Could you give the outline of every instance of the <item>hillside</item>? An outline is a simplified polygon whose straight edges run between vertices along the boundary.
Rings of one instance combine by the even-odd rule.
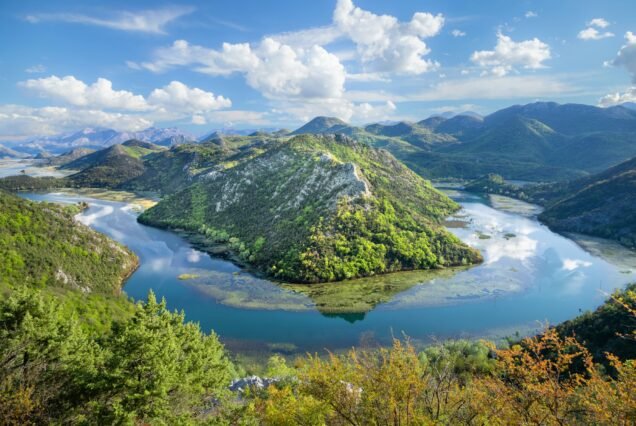
[[[143,174],[145,169],[142,158],[149,154],[158,152],[164,149],[153,144],[135,140],[131,140],[122,144],[114,145],[110,147],[79,158],[62,166],[65,169],[76,169],[81,171],[68,177],[76,186],[87,187],[104,187],[115,188],[124,183]]]
[[[541,220],[557,231],[575,232],[613,239],[629,247],[636,248],[636,157],[626,162],[591,177],[573,181],[567,184],[550,188],[542,188],[542,193],[534,193],[535,198],[542,197],[547,201],[548,207],[540,216]]]
[[[5,158],[24,158],[28,156],[23,153],[21,153],[14,150],[10,148],[0,145],[0,159]]]
[[[444,218],[458,209],[458,205],[406,168],[387,152],[373,149],[344,137],[299,136],[286,143],[277,144],[259,156],[247,159],[228,169],[214,171],[190,187],[167,198],[140,216],[140,222],[162,227],[183,229],[206,236],[210,242],[225,244],[228,250],[256,269],[283,280],[298,282],[331,281],[408,269],[424,269],[480,262],[480,255],[462,243],[440,225]]]
[[[42,162],[43,165],[56,166],[63,166],[74,161],[86,156],[95,152],[95,150],[88,148],[76,148],[69,151],[63,153],[57,156],[53,156],[46,158],[46,160]]]
[[[126,248],[74,220],[73,216],[80,211],[77,206],[63,206],[46,203],[37,203],[25,200],[0,190],[0,286],[12,288],[27,285],[39,287],[51,287],[75,290],[85,293],[97,293],[111,295],[120,293],[123,280],[133,272],[137,264],[137,257]]]
[[[346,122],[334,117],[316,117],[292,133],[293,135],[306,134],[336,133],[342,133],[342,129],[349,126]]]

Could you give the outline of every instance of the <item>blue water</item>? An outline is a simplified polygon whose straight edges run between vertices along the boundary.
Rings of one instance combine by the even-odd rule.
[[[478,198],[463,194],[457,199],[463,205],[462,219],[470,222],[467,227],[452,229],[461,239],[481,250],[486,261],[482,264],[451,276],[418,283],[364,314],[325,315],[310,307],[302,311],[236,308],[219,303],[205,291],[205,286],[195,286],[177,278],[180,274],[210,271],[216,274],[206,285],[239,286],[237,279],[253,279],[261,294],[254,294],[254,298],[275,295],[281,291],[276,285],[250,276],[228,261],[213,258],[193,248],[177,234],[141,225],[136,220],[137,214],[129,204],[58,193],[43,194],[22,194],[29,199],[62,202],[86,201],[91,206],[78,216],[79,220],[131,248],[140,258],[140,267],[125,284],[124,292],[136,299],[144,299],[151,288],[159,297],[165,297],[170,308],[184,310],[188,319],[199,322],[204,330],[214,330],[233,350],[267,349],[270,343],[285,343],[299,351],[336,350],[367,342],[387,344],[393,336],[407,335],[419,342],[449,338],[511,335],[516,332],[528,333],[541,328],[540,322],[556,323],[577,316],[582,310],[593,309],[602,303],[608,292],[636,279],[635,271],[618,267],[588,253],[572,241],[552,232],[534,219],[493,209]],[[383,278],[388,284],[396,276],[388,275]]]

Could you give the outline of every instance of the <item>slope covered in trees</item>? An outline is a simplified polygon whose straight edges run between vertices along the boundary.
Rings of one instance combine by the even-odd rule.
[[[571,182],[561,187],[557,185],[555,189],[556,193],[547,191],[542,195],[555,200],[548,203],[545,211],[540,215],[540,219],[554,229],[560,231],[577,232],[616,240],[628,247],[636,248],[636,158],[628,161],[592,177]]]
[[[183,314],[172,313],[150,293],[148,302],[136,304],[130,318],[115,322],[109,330],[96,338],[81,328],[75,319],[61,314],[55,301],[25,290],[0,301],[0,416],[6,424],[290,424],[332,425],[403,424],[524,424],[565,425],[630,424],[636,420],[636,368],[635,361],[603,353],[603,358],[611,367],[612,375],[605,374],[586,346],[565,330],[561,336],[555,328],[499,350],[490,342],[449,342],[418,350],[408,341],[395,340],[391,348],[355,349],[346,354],[309,355],[297,359],[292,367],[280,356],[271,357],[264,371],[270,378],[266,388],[244,385],[235,395],[228,390],[231,379],[241,373],[228,359],[216,336],[202,334],[197,325],[184,322]],[[593,315],[596,323],[610,327],[599,332],[608,336],[621,330],[603,308]],[[634,297],[618,293],[613,297],[622,302],[611,309],[625,309],[624,315],[635,315]],[[593,341],[596,328],[585,319],[576,324],[576,332],[584,331]],[[636,343],[633,329],[618,337]]]
[[[298,282],[330,281],[402,270],[431,268],[475,263],[481,259],[479,254],[462,243],[442,226],[443,219],[458,209],[458,205],[400,163],[387,152],[370,148],[345,137],[320,137],[305,135],[271,146],[262,155],[247,159],[226,170],[215,170],[190,187],[167,198],[140,216],[140,222],[157,226],[183,229],[206,236],[210,241],[224,244],[244,261],[263,272],[281,279]]]
[[[461,114],[450,118],[436,116],[414,123],[374,124],[361,128],[333,119],[318,117],[295,132],[300,133],[342,133],[373,146],[387,149],[418,173],[427,178],[454,178],[474,179],[489,173],[497,173],[508,179],[535,181],[567,180],[602,171],[636,155],[636,111],[621,106],[606,108],[575,104],[559,104],[551,102],[538,102],[530,104],[514,106],[497,111],[484,118]]]
[[[137,257],[126,248],[76,221],[73,216],[80,211],[78,206],[64,206],[48,203],[37,203],[25,200],[0,190],[0,285],[6,287],[26,285],[40,287],[58,287],[79,290],[85,293],[119,294],[123,280],[130,275],[137,265]]]

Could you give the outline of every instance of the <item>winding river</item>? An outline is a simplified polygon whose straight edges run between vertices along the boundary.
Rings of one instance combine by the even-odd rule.
[[[484,264],[467,269],[437,272],[396,274],[319,287],[319,291],[307,292],[301,287],[282,286],[250,275],[228,261],[215,258],[195,249],[179,235],[139,224],[136,220],[139,211],[130,203],[107,201],[71,193],[21,194],[32,200],[70,203],[84,200],[91,206],[78,216],[79,220],[128,246],[139,255],[142,264],[125,285],[125,292],[135,299],[144,299],[150,289],[166,299],[170,308],[184,310],[188,319],[199,322],[204,330],[215,330],[231,349],[237,351],[303,351],[340,350],[354,345],[385,344],[394,336],[408,335],[418,343],[454,338],[496,337],[534,332],[548,322],[552,324],[574,317],[582,311],[596,308],[612,290],[636,279],[636,255],[608,242],[596,241],[595,249],[611,254],[612,262],[586,251],[572,240],[552,232],[532,217],[534,207],[508,199],[488,200],[456,190],[449,194],[463,206],[462,212],[449,220],[450,229],[464,241],[482,251],[485,259]],[[359,302],[358,297],[365,299],[351,312],[346,312],[350,300]],[[330,305],[344,300],[336,309]]]

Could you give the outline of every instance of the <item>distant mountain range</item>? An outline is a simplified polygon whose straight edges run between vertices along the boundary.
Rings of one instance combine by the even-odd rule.
[[[379,123],[357,128],[333,117],[317,117],[293,132],[293,134],[314,133],[343,133],[375,147],[387,149],[421,175],[430,178],[453,178],[474,179],[489,173],[497,173],[508,179],[543,181],[570,179],[602,171],[636,155],[636,112],[629,104],[607,108],[578,104],[559,104],[551,102],[538,102],[533,104],[511,106],[484,117],[472,113],[455,115],[449,118],[439,115],[417,122],[401,122],[385,125]]]
[[[152,127],[145,130],[136,132],[120,132],[112,129],[96,128],[86,128],[77,132],[53,136],[40,137],[18,142],[4,143],[5,147],[11,149],[21,155],[36,155],[42,153],[60,154],[76,148],[85,148],[98,150],[133,139],[146,142],[150,142],[162,146],[172,146],[198,140],[195,136],[175,128],[156,128]]]
[[[120,132],[110,129],[86,129],[74,133],[32,139],[0,146],[0,157],[18,157],[33,154],[45,159],[49,154],[67,153],[77,148],[98,150],[133,139],[168,147],[196,141],[222,143],[226,138],[254,136],[271,137],[306,134],[343,134],[374,147],[386,149],[425,178],[448,178],[475,179],[490,173],[496,173],[507,179],[538,181],[549,181],[573,179],[602,171],[636,155],[636,108],[634,103],[605,108],[579,104],[559,104],[552,102],[538,102],[525,105],[515,105],[495,112],[485,117],[472,112],[438,114],[417,122],[385,122],[356,127],[334,117],[317,117],[292,132],[271,128],[240,130],[223,128],[214,130],[199,138],[174,128],[151,128],[138,132]]]

